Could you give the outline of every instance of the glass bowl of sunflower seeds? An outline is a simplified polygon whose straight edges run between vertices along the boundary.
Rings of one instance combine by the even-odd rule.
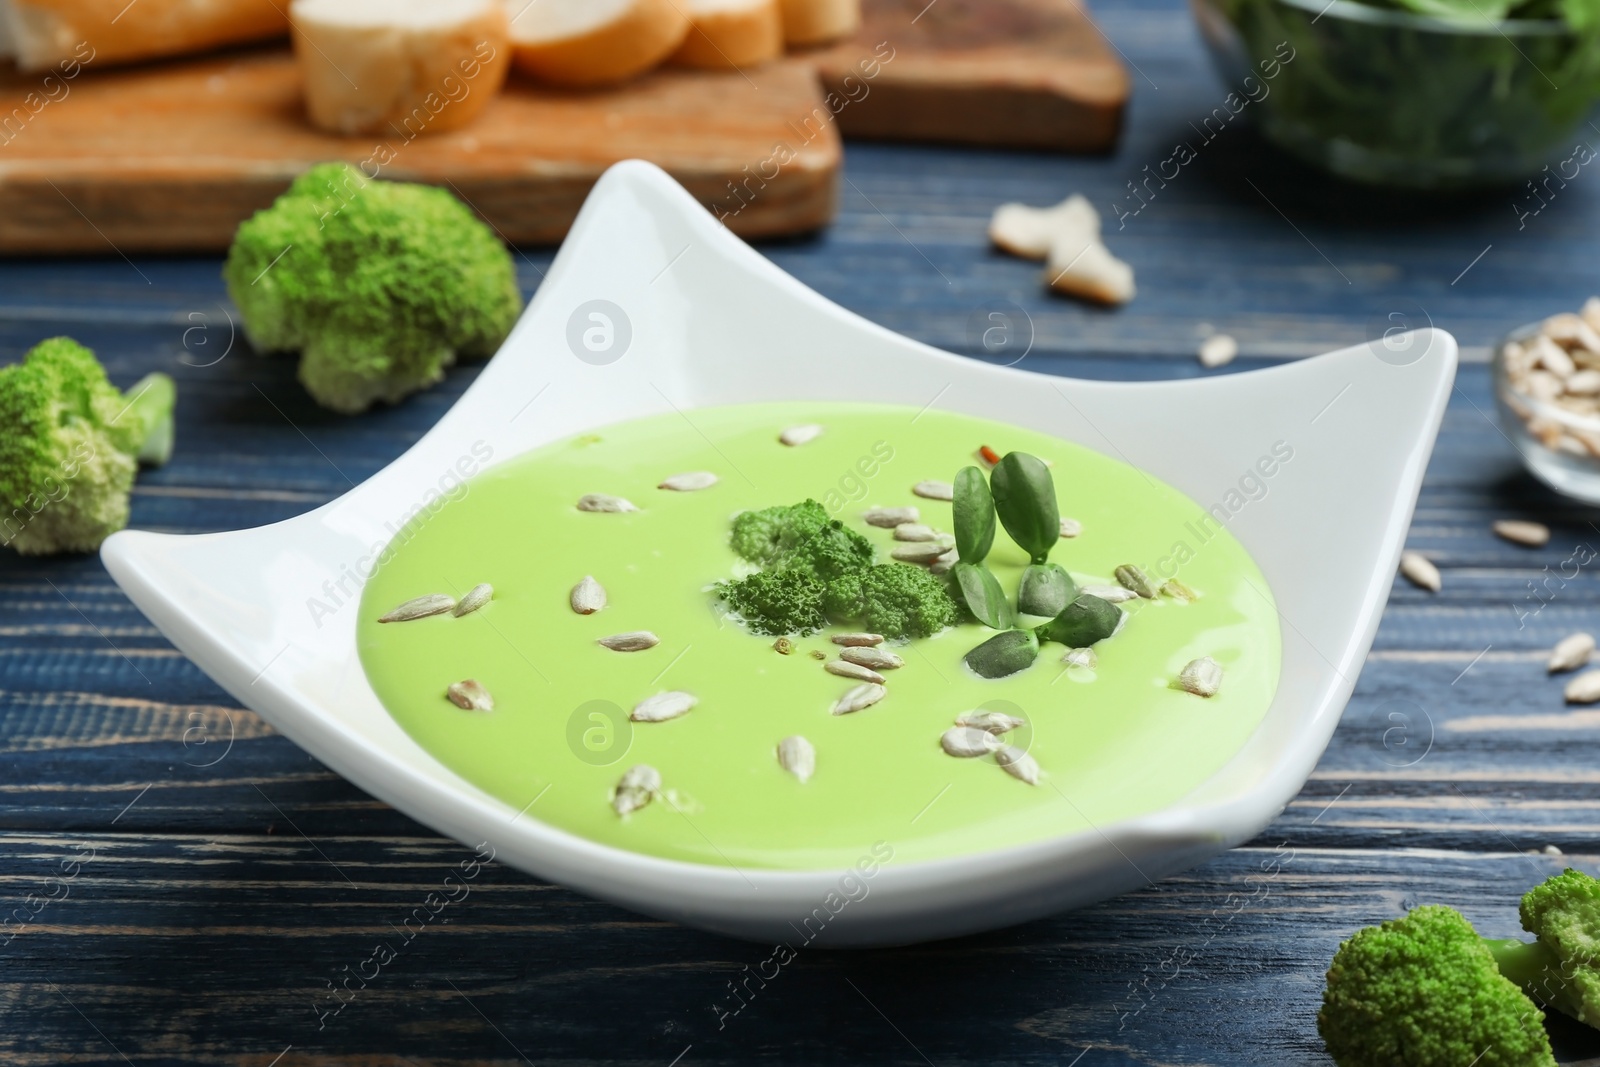
[[[1588,503],[1600,503],[1600,297],[1590,297],[1579,313],[1563,312],[1513,331],[1496,344],[1491,361],[1496,401],[1503,429],[1535,476],[1559,492]]]

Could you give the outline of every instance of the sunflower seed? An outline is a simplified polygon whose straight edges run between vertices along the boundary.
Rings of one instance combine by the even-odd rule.
[[[581,615],[590,615],[606,607],[607,603],[607,595],[605,590],[591,575],[586,577],[571,590],[570,599],[572,610]]]
[[[1138,598],[1138,594],[1131,590],[1119,585],[1087,585],[1080,588],[1081,593],[1091,595],[1114,604],[1125,602]]]
[[[959,560],[959,554],[953,549],[941,556],[928,566],[930,573],[937,575],[948,574]]]
[[[982,709],[977,709],[964,713],[955,720],[957,727],[968,727],[984,731],[994,735],[1001,735],[1026,724],[1024,719],[1001,712]]]
[[[863,513],[863,520],[869,525],[881,528],[893,528],[908,523],[916,523],[920,517],[919,509],[911,505],[906,507],[873,507]]]
[[[1209,657],[1202,657],[1192,661],[1183,668],[1178,677],[1178,686],[1186,692],[1203,697],[1212,697],[1219,691],[1223,676],[1222,667]]]
[[[948,502],[953,500],[953,487],[951,483],[935,480],[926,480],[918,483],[912,488],[913,494],[923,498]]]
[[[1120,585],[1132,591],[1141,598],[1154,599],[1157,595],[1157,588],[1141,568],[1130,563],[1116,567],[1114,576]]]
[[[625,816],[645,806],[660,792],[662,783],[660,773],[650,765],[640,764],[629,769],[622,777],[613,791],[612,806],[618,815]]]
[[[1600,700],[1600,671],[1591,670],[1577,676],[1568,683],[1564,691],[1565,700],[1569,703],[1593,703]]]
[[[598,639],[598,643],[611,650],[622,652],[629,652],[649,649],[661,643],[659,637],[649,631],[635,631],[613,635]]]
[[[1036,761],[1025,751],[1015,746],[1007,746],[996,752],[996,759],[1000,766],[1010,775],[1030,785],[1036,785],[1040,774],[1040,769]]]
[[[472,588],[459,602],[454,608],[452,614],[456,617],[464,616],[479,609],[490,601],[493,597],[493,586],[487,583],[480,583]]]
[[[885,639],[883,635],[860,632],[858,633],[845,633],[833,635],[831,639],[834,644],[850,647],[857,647],[874,646],[882,644]]]
[[[662,722],[677,718],[689,712],[698,704],[698,699],[690,693],[678,691],[658,693],[641,701],[635,707],[630,716],[631,720],[637,722]]]
[[[1075,648],[1070,650],[1062,656],[1061,662],[1071,668],[1079,667],[1093,670],[1097,665],[1098,660],[1097,654],[1093,648]]]
[[[1564,672],[1577,669],[1588,662],[1596,647],[1595,637],[1585,632],[1577,632],[1559,641],[1551,651],[1547,664],[1548,673]]]
[[[1198,599],[1198,594],[1184,583],[1174,577],[1166,581],[1161,587],[1160,592],[1166,596],[1187,603]]]
[[[1548,527],[1540,523],[1520,520],[1500,520],[1493,523],[1492,528],[1494,533],[1507,541],[1531,547],[1541,547],[1549,542],[1551,534]]]
[[[463,710],[490,711],[494,710],[494,702],[491,695],[481,683],[472,678],[450,684],[446,695],[451,702]]]
[[[675,491],[684,492],[703,490],[715,485],[719,480],[717,475],[708,471],[699,471],[680,474],[669,477],[660,482],[657,488]]]
[[[899,562],[930,564],[937,561],[949,551],[949,547],[941,543],[913,542],[898,545],[891,550],[890,557]]]
[[[1216,368],[1231,362],[1238,354],[1238,344],[1234,338],[1225,334],[1215,334],[1203,340],[1198,350],[1198,360],[1205,368]]]
[[[825,662],[824,669],[830,673],[859,681],[881,685],[885,682],[884,677],[877,672],[859,664],[842,660]]]
[[[1412,551],[1402,552],[1400,560],[1400,573],[1415,585],[1431,592],[1437,592],[1443,587],[1440,573],[1435,565],[1419,553]]]
[[[624,498],[602,494],[586,494],[579,498],[576,509],[586,512],[611,513],[638,512],[639,508]]]
[[[959,758],[972,758],[984,756],[1004,746],[1003,742],[991,732],[979,728],[967,726],[956,726],[945,731],[940,740],[941,746],[948,755]]]
[[[456,602],[454,598],[445,594],[429,594],[406,601],[379,618],[378,622],[385,623],[409,621],[450,611],[455,607]]]
[[[877,670],[895,670],[905,665],[903,658],[885,649],[870,647],[847,647],[839,654],[841,660]]]
[[[783,739],[778,745],[776,752],[778,761],[781,767],[796,777],[802,784],[808,782],[814,773],[816,761],[816,752],[811,743],[803,736],[795,735]]]
[[[780,440],[784,445],[794,447],[806,444],[815,439],[823,433],[824,427],[817,424],[806,424],[786,428],[780,435]]]
[[[826,653],[820,650],[814,649],[808,654],[814,659],[820,661],[825,661],[827,657]]]
[[[842,715],[857,712],[873,705],[882,700],[887,692],[884,684],[866,683],[852,688],[834,703],[831,710],[833,715]]]
[[[893,535],[895,540],[905,542],[933,542],[941,539],[939,532],[927,525],[919,523],[905,523],[894,528]]]
[[[1065,517],[1060,518],[1060,537],[1069,539],[1078,537],[1082,531],[1082,524],[1078,520]]]
[[[787,637],[780,637],[775,640],[773,646],[774,650],[781,654],[786,656],[791,654],[794,650],[793,642]]]

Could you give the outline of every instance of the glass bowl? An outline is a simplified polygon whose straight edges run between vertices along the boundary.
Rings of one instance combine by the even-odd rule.
[[[1460,188],[1513,182],[1548,166],[1567,181],[1596,154],[1574,136],[1588,117],[1600,83],[1600,53],[1558,20],[1512,19],[1472,24],[1377,8],[1349,0],[1190,0],[1220,75],[1236,91],[1203,123],[1202,137],[1223,119],[1247,110],[1267,138],[1299,157],[1343,177],[1368,183],[1417,189]]]
[[[1576,397],[1566,393],[1564,403],[1550,393],[1556,387],[1537,373],[1539,336],[1553,320],[1570,320],[1578,316],[1563,315],[1516,329],[1495,344],[1491,363],[1496,403],[1502,429],[1521,454],[1529,471],[1556,491],[1589,504],[1600,504],[1600,393]],[[1600,352],[1579,347],[1568,352],[1579,372],[1600,370]]]

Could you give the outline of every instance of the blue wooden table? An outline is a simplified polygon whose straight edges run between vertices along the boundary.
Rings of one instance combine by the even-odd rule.
[[[1016,305],[1026,368],[1069,376],[1140,378],[1196,376],[1195,345],[1212,328],[1241,340],[1240,371],[1361,341],[1398,322],[1451,329],[1467,354],[1409,538],[1442,566],[1444,591],[1432,596],[1399,582],[1343,723],[1306,789],[1257,840],[1198,869],[1092,908],[1000,933],[895,951],[803,954],[723,1026],[712,1008],[768,951],[639,917],[492,864],[374,977],[362,962],[469,852],[363,795],[242,709],[169,645],[113,585],[96,559],[0,560],[0,878],[11,923],[0,934],[0,1062],[272,1065],[897,1063],[1271,1066],[1328,1064],[1314,1026],[1326,962],[1350,931],[1426,901],[1458,905],[1490,936],[1516,933],[1515,897],[1567,863],[1593,872],[1600,857],[1600,713],[1566,709],[1542,652],[1572,629],[1600,630],[1599,577],[1561,564],[1600,545],[1596,511],[1557,498],[1527,477],[1493,420],[1484,355],[1498,334],[1600,292],[1600,177],[1584,173],[1533,218],[1512,190],[1440,203],[1342,188],[1283,160],[1240,123],[1223,130],[1142,207],[1129,192],[1222,97],[1188,15],[1168,0],[1101,0],[1098,18],[1132,67],[1136,91],[1119,151],[1091,159],[851,144],[837,223],[821,236],[763,247],[783,269],[865,317],[953,351],[979,354],[973,322],[994,305]],[[295,383],[292,363],[255,357],[234,335],[217,260],[126,258],[110,247],[98,260],[0,262],[0,353],[10,359],[41,337],[67,332],[98,350],[119,385],[159,368],[180,380],[179,450],[170,466],[140,478],[132,525],[188,533],[280,521],[331,499],[391,461],[431,425],[471,382],[471,368],[406,404],[351,420],[318,410]],[[983,234],[990,209],[1005,200],[1051,203],[1079,190],[1107,216],[1109,244],[1138,270],[1139,299],[1118,312],[1090,309],[1044,295],[1035,266],[991,252]],[[1538,518],[1556,531],[1546,549],[1517,548],[1490,535],[1497,517]],[[1554,1025],[1564,1063],[1600,1063],[1600,1035]],[[525,291],[536,289],[552,251],[527,249],[516,260]]]

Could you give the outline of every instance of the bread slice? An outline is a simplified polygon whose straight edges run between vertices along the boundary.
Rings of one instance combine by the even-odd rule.
[[[781,10],[785,43],[791,47],[803,47],[830,43],[853,35],[861,25],[861,0],[781,0]]]
[[[675,0],[688,14],[692,23],[690,31],[672,58],[673,64],[704,69],[736,69],[760,64],[780,56],[784,45],[782,16],[778,0]]]
[[[661,63],[681,45],[690,28],[689,17],[675,0],[507,0],[515,66],[529,75],[553,85],[581,88],[614,84],[639,75]]]
[[[406,138],[458,128],[470,122],[500,89],[510,66],[509,17],[501,0],[294,0],[290,12],[295,48],[304,75],[307,110],[314,125],[343,135],[387,131]]]
[[[7,0],[0,15],[6,27],[0,37],[9,39],[9,52],[23,71],[39,71],[70,62],[100,66],[196,52],[228,44],[281,36],[289,30],[283,5],[275,0],[138,0],[131,4],[126,0]]]

